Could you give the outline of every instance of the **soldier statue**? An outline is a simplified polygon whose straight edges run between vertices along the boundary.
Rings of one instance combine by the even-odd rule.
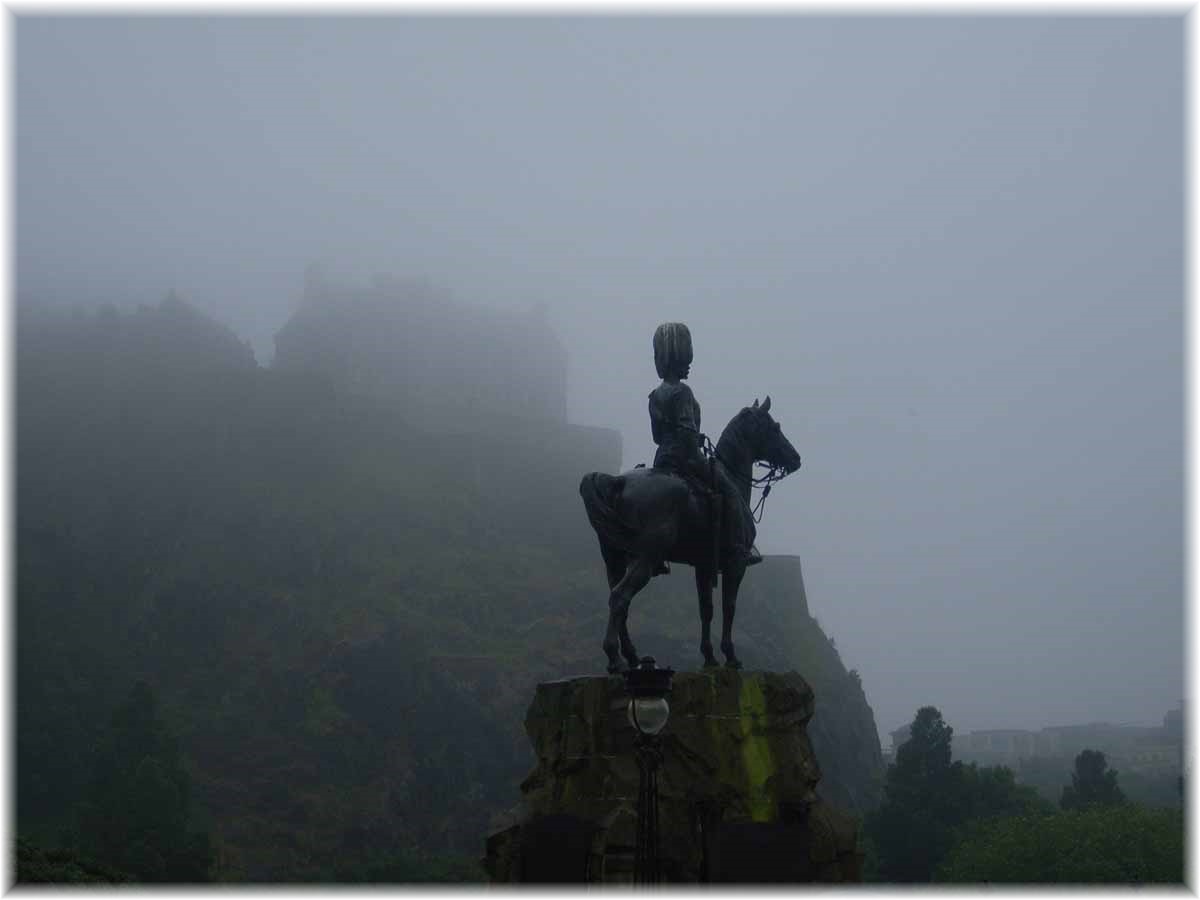
[[[722,502],[720,519],[723,524],[725,545],[732,558],[748,566],[762,562],[762,557],[754,546],[756,530],[750,507],[724,468],[711,466],[701,451],[701,410],[692,390],[685,382],[694,356],[690,332],[685,323],[663,323],[656,329],[653,339],[655,369],[663,381],[649,394],[649,411],[652,436],[657,448],[653,464],[655,468],[674,471],[705,492],[716,490]]]
[[[657,447],[653,468],[637,467],[618,475],[596,472],[584,474],[579,489],[589,521],[598,536],[610,590],[608,624],[603,644],[610,674],[641,663],[628,631],[628,615],[633,597],[674,561],[694,568],[701,623],[700,649],[706,666],[717,666],[711,638],[712,594],[719,576],[722,592],[722,629],[720,646],[729,667],[740,668],[732,636],[739,587],[747,567],[762,560],[753,545],[756,529],[750,505],[752,488],[761,488],[760,508],[772,484],[800,468],[800,457],[771,414],[771,397],[740,409],[724,429],[707,460],[700,447],[709,443],[700,432],[700,407],[690,387],[685,384],[693,357],[690,331],[681,323],[664,323],[653,335],[655,367],[662,381],[649,395],[650,428]],[[753,467],[763,462],[771,468],[766,475],[755,477]]]

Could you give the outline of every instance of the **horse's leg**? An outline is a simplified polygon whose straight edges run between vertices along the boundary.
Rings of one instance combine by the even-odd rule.
[[[630,666],[636,668],[639,658],[628,632],[627,619],[633,597],[650,582],[658,559],[640,555],[634,561],[610,596],[610,630],[615,616],[621,652]],[[612,657],[610,653],[610,671],[612,671]]]
[[[602,556],[605,564],[608,583],[610,591],[614,589],[626,573],[628,562],[628,556],[622,551],[605,543],[602,539],[600,545]]]
[[[714,612],[712,593],[713,578],[709,567],[699,566],[694,569],[698,597],[701,626],[701,638],[700,649],[703,656],[705,667],[716,667],[718,663],[714,655],[711,639],[711,624]]]
[[[626,574],[628,559],[625,553],[607,544],[601,539],[600,544],[602,556],[604,560],[610,592],[609,604],[610,612],[603,648],[608,659],[608,673],[614,673],[620,670],[619,654],[619,638],[622,625],[614,601],[616,589]]]
[[[742,668],[742,663],[737,659],[732,638],[732,626],[736,611],[737,594],[745,571],[745,565],[742,561],[726,569],[722,581],[722,590],[723,612],[721,649],[726,658],[726,666],[731,668],[738,669]]]
[[[615,590],[610,593],[609,604],[609,617],[605,637],[603,643],[603,648],[608,659],[607,672],[613,674],[620,671],[619,649],[620,649],[619,639],[621,628],[618,599],[618,594]]]

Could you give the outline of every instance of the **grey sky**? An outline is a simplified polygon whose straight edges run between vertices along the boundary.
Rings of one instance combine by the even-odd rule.
[[[788,17],[768,18],[17,19],[16,37],[17,291],[39,301],[156,301],[172,287],[252,341],[263,364],[299,293],[310,260],[364,281],[374,271],[427,277],[465,301],[521,308],[542,301],[571,353],[570,419],[623,431],[627,466],[653,456],[644,398],[655,382],[649,338],[660,320],[688,321],[697,347],[692,382],[713,436],[738,407],[768,393],[805,466],[771,495],[758,546],[802,555],[811,607],[862,679],[882,732],[909,721],[919,705],[936,704],[956,730],[1100,720],[1156,721],[1184,692],[1184,20],[1180,17]]]

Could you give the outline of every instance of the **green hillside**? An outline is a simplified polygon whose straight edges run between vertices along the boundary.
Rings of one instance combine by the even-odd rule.
[[[68,846],[88,819],[79,812],[114,712],[140,680],[151,686],[191,781],[190,828],[209,834],[216,881],[470,880],[483,877],[475,865],[492,817],[511,806],[533,762],[521,722],[538,680],[602,671],[607,591],[598,552],[576,490],[584,471],[616,469],[621,448],[616,433],[547,421],[494,418],[483,431],[433,434],[378,397],[359,396],[321,373],[262,370],[237,337],[176,300],[157,307],[64,316],[22,312],[17,319],[16,531],[16,810],[19,833],[45,847]],[[748,574],[738,616],[739,652],[749,667],[799,671],[813,684],[818,700],[811,732],[823,770],[822,795],[858,812],[875,802],[882,765],[873,717],[860,685],[807,612],[797,561],[773,558]],[[630,621],[639,649],[682,671],[698,665],[698,623],[690,570],[680,569],[638,596]]]

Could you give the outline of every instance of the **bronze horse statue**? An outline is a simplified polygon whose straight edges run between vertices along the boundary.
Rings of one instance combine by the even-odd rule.
[[[739,587],[745,572],[745,561],[733,559],[714,532],[708,497],[693,489],[685,478],[669,470],[639,467],[616,476],[594,472],[584,476],[579,487],[589,519],[598,536],[610,587],[608,627],[603,644],[610,674],[621,669],[618,651],[632,669],[640,660],[628,633],[627,620],[632,599],[668,561],[694,567],[701,623],[701,650],[705,666],[718,666],[711,641],[712,595],[717,567],[722,573],[722,650],[728,667],[740,668],[731,635]],[[714,451],[714,465],[723,467],[738,487],[749,507],[754,462],[765,462],[773,470],[769,480],[777,480],[799,468],[801,458],[770,414],[770,397],[740,410],[724,429]]]

